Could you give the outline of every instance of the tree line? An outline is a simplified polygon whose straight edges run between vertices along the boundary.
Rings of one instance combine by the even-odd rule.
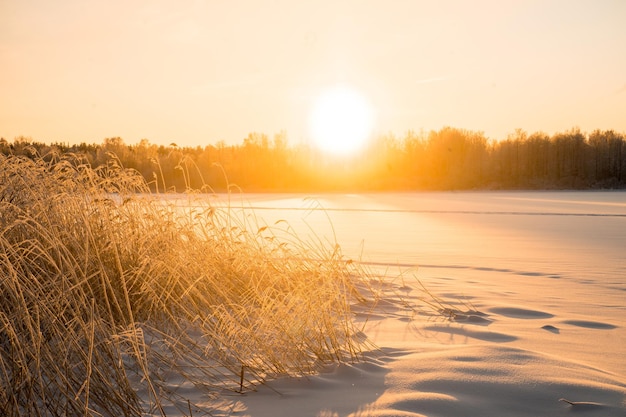
[[[57,157],[69,153],[78,154],[94,168],[116,161],[123,167],[139,172],[156,192],[180,192],[194,190],[219,193],[235,187],[247,192],[377,191],[511,189],[609,189],[626,188],[626,135],[612,130],[596,130],[588,134],[576,129],[550,135],[540,132],[530,134],[519,129],[502,141],[488,140],[482,132],[446,127],[429,133],[410,131],[400,138],[390,134],[377,137],[360,153],[347,157],[331,157],[305,144],[289,145],[285,131],[271,137],[261,133],[250,133],[240,144],[228,145],[223,142],[205,146],[187,147],[155,145],[144,139],[136,144],[126,144],[122,138],[105,138],[101,144],[75,144],[55,143],[47,144],[23,137],[15,138],[12,142],[0,137],[0,154],[11,155]]]

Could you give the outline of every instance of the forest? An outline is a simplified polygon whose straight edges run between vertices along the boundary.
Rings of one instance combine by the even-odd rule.
[[[530,134],[519,129],[504,140],[489,140],[482,132],[446,127],[437,131],[419,132],[410,131],[400,138],[391,134],[378,136],[360,153],[347,157],[331,157],[306,144],[290,145],[284,131],[271,137],[262,133],[250,133],[240,144],[228,145],[222,141],[211,145],[192,147],[180,147],[173,143],[167,146],[153,144],[145,138],[136,144],[126,144],[121,137],[107,138],[100,144],[43,143],[26,137],[17,137],[12,142],[0,137],[0,153],[27,157],[62,158],[66,155],[77,155],[93,168],[115,163],[126,169],[136,170],[143,176],[154,192],[221,192],[234,189],[250,192],[393,191],[438,190],[593,189],[626,189],[626,134],[610,130],[585,133],[576,128],[551,135],[539,132]]]

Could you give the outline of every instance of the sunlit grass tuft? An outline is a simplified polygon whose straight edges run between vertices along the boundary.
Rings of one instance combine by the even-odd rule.
[[[364,346],[353,323],[350,305],[358,295],[364,273],[356,263],[345,262],[336,246],[302,240],[286,225],[257,226],[252,218],[229,207],[213,207],[206,198],[183,206],[158,194],[150,194],[148,186],[137,173],[123,168],[113,156],[108,165],[94,170],[81,158],[73,155],[26,158],[0,155],[0,394],[0,415],[56,416],[79,415],[134,416],[151,413],[165,414],[164,406],[190,406],[183,394],[171,389],[175,381],[207,390],[212,395],[225,391],[248,391],[273,376],[311,374],[324,362],[357,360]]]

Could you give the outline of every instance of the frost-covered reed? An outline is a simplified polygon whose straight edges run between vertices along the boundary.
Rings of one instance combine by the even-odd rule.
[[[83,415],[133,416],[148,413],[165,414],[164,405],[189,406],[183,392],[172,390],[172,382],[206,389],[210,396],[227,390],[246,391],[274,376],[313,373],[322,362],[356,360],[364,346],[352,319],[350,304],[358,297],[363,275],[357,263],[345,262],[338,247],[300,239],[284,224],[257,227],[248,216],[236,215],[231,207],[217,207],[205,202],[181,207],[149,191],[147,183],[132,170],[124,169],[113,156],[108,165],[95,169],[77,155],[50,155],[32,158],[0,156],[0,415],[62,416]]]

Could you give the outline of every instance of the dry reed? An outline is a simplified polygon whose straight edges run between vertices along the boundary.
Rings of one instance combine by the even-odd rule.
[[[205,199],[182,207],[158,194],[150,194],[148,186],[138,174],[123,168],[113,156],[107,166],[94,169],[78,155],[53,155],[29,157],[0,156],[0,416],[137,416],[147,413],[165,415],[167,406],[191,411],[189,400],[173,388],[175,380],[210,393],[250,390],[271,377],[312,373],[324,362],[356,360],[364,346],[353,323],[350,304],[358,294],[356,282],[363,274],[356,263],[345,262],[337,247],[301,240],[288,227],[257,227],[248,216],[240,216],[229,207],[214,207]]]

